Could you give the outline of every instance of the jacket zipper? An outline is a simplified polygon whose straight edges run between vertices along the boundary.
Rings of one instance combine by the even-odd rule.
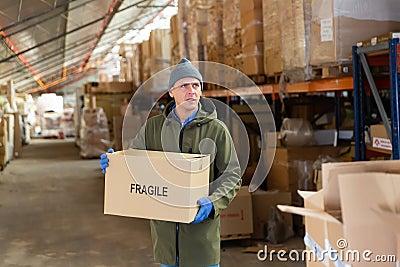
[[[176,266],[179,266],[179,224],[177,221],[176,226]],[[182,127],[180,131],[179,140],[179,148],[182,153],[182,148],[183,136],[184,128],[186,127]]]

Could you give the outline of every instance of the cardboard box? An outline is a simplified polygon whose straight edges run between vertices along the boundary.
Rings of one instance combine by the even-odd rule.
[[[257,239],[265,239],[266,235],[264,227],[268,220],[270,216],[271,208],[277,206],[278,204],[289,205],[291,204],[291,194],[288,192],[280,192],[276,190],[272,191],[256,190],[252,195],[253,221],[253,230],[252,238]],[[282,217],[289,227],[293,227],[292,215],[287,213],[283,213]]]
[[[227,208],[222,211],[220,215],[220,235],[223,237],[234,235],[249,235],[253,233],[253,223],[252,200],[248,186],[242,186],[235,197]]]
[[[292,82],[297,82],[311,79],[311,69],[309,65],[310,51],[310,39],[311,1],[299,0],[294,1],[290,0],[279,0],[280,27],[282,29],[280,38],[281,44],[282,65],[286,75],[290,80]]]
[[[382,43],[386,43],[390,40],[388,39],[399,38],[400,38],[400,32],[391,32],[380,35],[371,37],[370,39],[358,42],[357,41],[357,45],[358,47],[367,46],[373,46]]]
[[[88,83],[86,87],[85,85],[85,90],[87,94],[90,93],[130,93],[134,91],[134,87],[132,82],[103,82],[97,83],[97,82]]]
[[[241,38],[242,46],[243,48],[247,46],[252,45],[257,42],[262,42],[264,38],[263,33],[263,22],[262,11],[261,9],[259,10],[253,10],[247,13],[241,13]]]
[[[325,247],[325,228],[326,222],[318,218],[314,218],[313,216],[305,216],[304,220],[305,224],[305,229],[306,233],[304,238],[304,242],[306,246],[306,249],[310,251],[313,250],[318,257],[322,259],[321,255]],[[299,191],[299,195],[301,195],[304,200],[304,207],[307,209],[319,211],[323,211],[324,207],[322,191],[315,192]],[[328,261],[324,259],[321,261],[315,261],[310,259],[306,263],[308,267],[313,266],[311,267],[328,266]]]
[[[379,124],[375,125],[371,125],[370,128],[371,137],[372,143],[372,147],[391,151],[392,149],[392,145],[389,138],[385,128],[383,124]]]
[[[240,0],[239,3],[240,12],[243,14],[245,14],[253,10],[258,10],[262,8],[263,6],[262,0]]]
[[[400,170],[400,160],[388,160],[386,161],[375,161],[353,162],[332,163],[328,163],[322,164],[322,178],[323,188],[326,193],[324,195],[325,208],[329,211],[335,211],[341,210],[341,204],[339,194],[338,195],[339,190],[338,175],[343,174],[355,173],[364,172],[396,172]]]
[[[283,67],[282,56],[282,52],[281,35],[282,27],[280,22],[280,18],[279,5],[280,0],[265,0],[263,7],[263,36],[265,41],[264,44],[264,70],[266,75],[270,76],[274,76],[274,74],[282,72]]]
[[[198,210],[197,200],[208,195],[209,191],[209,169],[210,159],[209,155],[190,154],[167,152],[139,150],[132,149],[108,154],[109,164],[105,177],[105,194],[104,213],[114,215],[170,221],[188,223],[192,222]]]
[[[311,147],[276,147],[275,156],[267,178],[267,188],[270,190],[276,189],[282,191],[287,191],[292,193],[292,201],[296,202],[299,197],[297,193],[299,179],[304,178],[304,172],[300,171],[296,163],[308,161],[314,162],[321,155],[328,155],[337,159],[340,153],[340,147],[324,146],[313,146]],[[313,173],[311,169],[309,174],[312,182]]]
[[[388,207],[380,206],[382,207],[376,208],[371,209],[378,214],[378,215],[385,224],[387,226],[394,232],[397,238],[397,258],[400,254],[400,212],[399,210],[395,211]],[[400,260],[399,258],[398,258],[397,262],[399,262]]]
[[[254,75],[263,74],[264,70],[263,54],[255,54],[253,55],[243,55],[242,59],[243,61],[242,72],[246,74],[247,75]]]
[[[320,192],[298,192],[304,198],[305,208],[285,206],[280,205],[277,207],[283,211],[305,216],[306,231],[305,244],[317,252],[319,247],[328,251],[333,249],[339,252],[339,256],[343,255],[351,258],[341,258],[335,261],[326,256],[324,264],[331,266],[340,266],[345,262],[354,266],[376,266],[374,261],[366,262],[362,257],[363,251],[372,251],[372,257],[379,255],[391,256],[396,255],[397,234],[398,214],[400,207],[398,200],[400,196],[400,175],[380,172],[374,172],[374,168],[396,173],[400,171],[399,161],[381,161],[377,162],[332,163],[323,165],[330,165],[331,172],[324,174],[332,177],[324,177],[324,181],[330,181]],[[352,252],[361,252],[361,261],[354,260]],[[379,266],[396,266],[394,262],[387,262],[386,265],[381,262]],[[385,218],[389,217],[388,227],[380,217]],[[378,165],[384,162],[388,163],[383,167]],[[351,172],[350,164],[354,164],[354,168]],[[338,206],[338,202],[342,204],[338,208],[331,209]],[[324,230],[320,230],[323,222]],[[324,239],[325,244],[321,245]],[[313,266],[312,264],[306,266]]]
[[[262,9],[253,9],[245,13],[243,12],[241,12],[241,18],[240,18],[242,30],[254,24],[258,24],[262,25],[263,23]]]
[[[368,1],[368,9],[364,0],[348,0],[345,2],[338,0],[316,0],[312,1],[311,36],[311,65],[317,65],[325,63],[340,62],[346,61],[351,63],[349,57],[352,53],[352,46],[356,45],[358,41],[367,39],[371,37],[381,35],[393,31],[398,31],[400,28],[400,20],[398,14],[398,0]]]
[[[377,172],[370,172],[368,173],[362,173],[342,174],[338,176],[344,226],[344,236],[347,242],[349,250],[355,250],[360,252],[367,251],[371,251],[369,258],[374,259],[375,255],[394,256],[397,252],[397,241],[396,234],[380,217],[372,208],[382,206],[386,207],[395,212],[400,210],[400,175]],[[349,262],[355,267],[360,266],[376,266],[376,262],[369,262],[361,257],[361,261]],[[396,262],[380,262],[378,266],[395,266]]]

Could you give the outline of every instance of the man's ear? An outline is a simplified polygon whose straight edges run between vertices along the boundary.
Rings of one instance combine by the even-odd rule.
[[[169,95],[172,99],[173,97],[173,93],[172,95],[171,91],[169,91]]]

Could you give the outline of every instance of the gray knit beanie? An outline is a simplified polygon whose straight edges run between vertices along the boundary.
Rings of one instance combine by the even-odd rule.
[[[180,60],[180,61],[175,67],[172,71],[170,76],[168,90],[170,90],[174,85],[177,81],[183,78],[192,77],[198,79],[200,82],[201,86],[201,88],[203,83],[202,76],[199,71],[195,68],[189,60],[185,58],[184,58]]]

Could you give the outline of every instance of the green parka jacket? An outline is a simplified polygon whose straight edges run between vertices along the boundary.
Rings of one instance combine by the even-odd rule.
[[[211,100],[202,97],[199,102],[199,109],[194,120],[182,129],[180,124],[170,113],[175,103],[171,102],[167,106],[163,114],[149,118],[134,140],[130,144],[130,148],[176,152],[211,154],[210,177],[210,193],[209,197],[213,203],[214,210],[207,219],[197,224],[188,224],[154,220],[150,221],[152,240],[155,260],[166,265],[186,267],[197,267],[214,265],[220,263],[220,212],[227,207],[241,186],[241,174],[240,167],[231,137],[224,123],[217,119],[216,109]]]

